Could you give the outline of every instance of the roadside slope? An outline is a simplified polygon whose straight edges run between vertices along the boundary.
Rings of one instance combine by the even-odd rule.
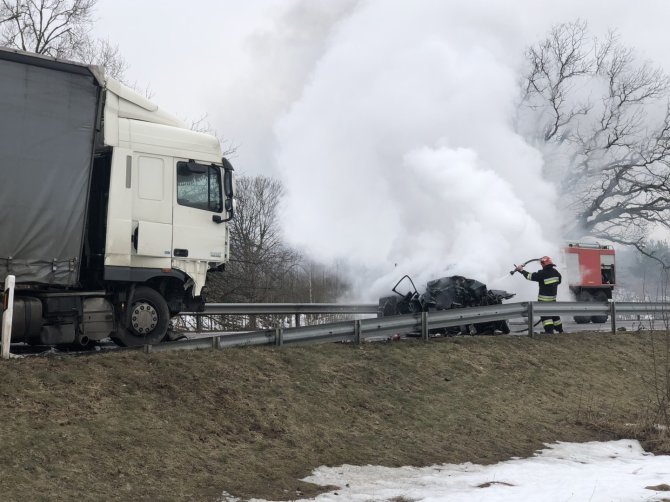
[[[514,456],[528,456],[545,442],[605,439],[605,434],[578,424],[587,411],[605,411],[609,420],[627,422],[648,399],[650,388],[642,379],[653,371],[650,335],[587,333],[545,337],[467,337],[357,346],[337,344],[277,349],[255,348],[152,354],[114,353],[83,357],[30,358],[0,363],[0,491],[5,499],[214,500],[225,490],[235,495],[290,499],[315,493],[315,487],[297,481],[317,466],[343,464],[422,465],[465,462],[491,463]]]

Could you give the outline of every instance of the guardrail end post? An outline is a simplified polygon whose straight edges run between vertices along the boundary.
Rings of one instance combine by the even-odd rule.
[[[278,327],[275,331],[275,345],[280,347],[283,346],[283,329]]]
[[[2,312],[2,324],[0,330],[1,334],[0,336],[1,354],[3,359],[9,359],[10,355],[11,333],[12,329],[14,300],[15,276],[13,275],[9,275],[5,277]]]
[[[421,315],[421,336],[424,341],[425,341],[429,340],[428,323],[428,313],[422,310]]]
[[[533,338],[534,334],[533,333],[534,322],[533,309],[533,302],[528,302],[527,313],[528,311],[528,336],[532,338]]]
[[[612,333],[615,334],[616,332],[616,306],[614,301],[613,300],[610,304],[610,308],[611,326]]]

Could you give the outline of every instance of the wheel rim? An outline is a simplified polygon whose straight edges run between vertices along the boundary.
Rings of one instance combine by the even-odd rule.
[[[133,331],[140,335],[145,335],[151,332],[156,326],[158,322],[158,315],[156,309],[150,304],[146,302],[139,302],[134,304],[131,319],[131,324]]]

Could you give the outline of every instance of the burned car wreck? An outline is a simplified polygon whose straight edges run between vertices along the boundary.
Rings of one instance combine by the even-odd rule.
[[[461,276],[453,276],[445,277],[428,282],[424,293],[419,294],[411,278],[405,274],[392,289],[395,295],[379,298],[379,316],[382,317],[460,308],[474,307],[501,304],[503,300],[512,298],[515,294],[500,290],[490,290],[481,282]],[[430,330],[431,335],[447,335],[464,334],[477,335],[486,334],[491,335],[501,331],[504,335],[510,333],[509,323],[503,320]],[[410,289],[405,293],[398,291],[402,284],[402,289]]]

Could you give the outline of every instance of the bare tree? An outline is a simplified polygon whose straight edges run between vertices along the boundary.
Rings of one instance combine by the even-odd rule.
[[[639,301],[666,301],[667,285],[670,278],[670,270],[663,268],[662,263],[670,263],[670,244],[666,241],[659,241],[651,239],[645,243],[646,256],[639,253],[634,249],[622,249],[617,254],[617,282],[625,286],[625,290],[620,288],[618,294],[633,294],[633,298]]]
[[[262,176],[251,177],[241,176],[236,179],[236,211],[231,227],[231,259],[224,274],[220,278],[214,275],[209,296],[215,295],[218,300],[233,302],[275,302],[284,300],[282,283],[288,272],[299,263],[299,255],[293,250],[284,245],[280,233],[278,208],[283,192],[282,184],[274,179]]]
[[[553,27],[546,39],[528,49],[526,55],[528,70],[522,82],[523,93],[518,126],[542,148],[549,171],[559,179],[564,207],[574,217],[567,219],[566,236],[572,238],[588,235],[635,247],[644,253],[646,236],[649,228],[658,225],[670,228],[670,109],[668,104],[670,80],[661,70],[637,59],[633,50],[622,45],[615,32],[609,32],[603,41],[590,36],[586,22],[577,21]]]
[[[306,259],[297,251],[284,243],[279,222],[279,208],[284,192],[279,180],[263,176],[239,176],[236,181],[236,214],[231,223],[231,259],[223,272],[210,273],[208,277],[207,298],[214,301],[252,303],[265,302],[322,302],[335,301],[345,290],[346,284],[337,273],[325,266]]]
[[[94,21],[92,17],[97,0],[0,0],[0,45],[59,58],[72,59],[91,64],[98,64],[104,66],[108,75],[122,80],[126,65],[119,53],[118,48],[107,41],[95,39],[89,35]]]
[[[119,50],[118,45],[111,44],[109,40],[99,39],[89,39],[88,42],[78,45],[73,51],[73,55],[77,60],[87,64],[101,66],[105,68],[105,73],[110,76],[118,80],[123,81],[127,65]]]
[[[70,57],[73,48],[82,41],[91,23],[92,10],[96,0],[2,0],[3,7],[12,17],[11,22],[3,26],[2,39],[3,44],[23,50],[56,57]]]
[[[208,114],[204,114],[197,119],[186,120],[187,123],[190,123],[189,127],[192,131],[210,134],[218,139],[224,156],[230,156],[236,153],[237,149],[230,141],[223,138],[211,124],[208,119]]]
[[[17,15],[8,9],[7,8],[4,3],[0,3],[0,24],[7,22],[13,21],[16,19]]]

